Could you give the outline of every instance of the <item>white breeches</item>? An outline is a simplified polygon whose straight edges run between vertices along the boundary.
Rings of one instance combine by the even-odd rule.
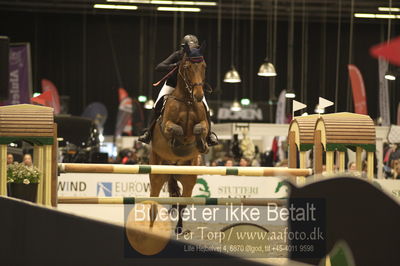
[[[175,88],[167,85],[165,82],[161,90],[160,91],[156,101],[155,102],[153,107],[155,107],[160,100],[161,99],[166,95],[169,94],[171,94]],[[208,105],[205,97],[204,96],[202,101],[206,107],[207,111],[209,111],[209,107]]]

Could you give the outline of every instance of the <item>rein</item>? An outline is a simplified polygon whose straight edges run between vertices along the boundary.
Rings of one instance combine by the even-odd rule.
[[[163,82],[171,76],[172,76],[174,72],[178,69],[178,66],[175,66],[174,68],[161,79],[158,82],[151,84],[155,87],[162,83]]]

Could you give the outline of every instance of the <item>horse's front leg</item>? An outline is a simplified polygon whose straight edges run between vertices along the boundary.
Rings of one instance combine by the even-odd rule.
[[[175,138],[178,137],[183,136],[184,134],[183,128],[170,120],[169,120],[164,123],[163,132],[164,134],[168,139],[172,143]]]
[[[169,176],[167,175],[160,175],[150,174],[149,178],[150,180],[150,197],[159,197],[159,195],[165,182],[168,180]],[[153,227],[155,221],[157,216],[158,212],[157,204],[153,204],[151,205],[150,214],[150,227]],[[153,151],[150,158],[150,164],[157,165],[161,164],[161,160]]]
[[[194,124],[193,133],[196,137],[196,141],[197,147],[200,153],[207,153],[208,149],[208,144],[207,146],[206,138],[208,131],[208,125],[207,121],[204,120],[199,123],[195,125]]]
[[[179,180],[183,186],[182,197],[190,197],[192,196],[192,192],[197,180],[197,175],[184,175],[180,176]],[[190,231],[188,230],[187,229],[184,233],[183,230],[183,217],[182,219],[183,212],[186,207],[186,205],[178,205],[178,209],[179,217],[178,222],[175,229],[175,233],[179,235],[180,234],[185,233]]]

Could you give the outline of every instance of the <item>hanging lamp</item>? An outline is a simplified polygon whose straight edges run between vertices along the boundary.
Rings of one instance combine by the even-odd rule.
[[[230,108],[230,110],[235,112],[240,111],[241,111],[242,108],[241,105],[237,99],[235,99],[232,104]]]
[[[232,64],[231,70],[227,71],[224,77],[224,82],[229,83],[240,83],[241,81],[241,80],[240,76],[238,72]]]
[[[232,31],[231,38],[231,69],[224,75],[224,79],[223,81],[227,83],[240,83],[241,81],[240,75],[234,66],[234,42],[235,38],[234,35],[235,11],[235,1],[232,8],[232,28],[231,33]]]
[[[286,95],[285,93],[286,98],[295,98],[295,93],[293,87],[293,53],[294,33],[294,0],[291,0],[291,4],[290,17],[288,25],[288,53],[287,74],[287,86]]]
[[[274,64],[266,57],[264,60],[264,61],[259,68],[258,72],[258,76],[268,77],[272,77],[277,75]],[[271,34],[271,28],[273,27],[270,27],[271,22],[267,13],[267,30],[268,28],[267,36],[267,40],[266,47],[267,47],[266,51],[267,55],[270,54],[269,51],[272,45],[270,40],[273,38],[270,38]]]
[[[273,63],[269,62],[268,58],[265,58],[263,65],[262,63],[258,71],[258,76],[270,77],[277,76],[277,74],[274,66]]]
[[[147,101],[146,101],[144,105],[144,108],[147,109],[152,109],[154,105],[154,101],[151,99]]]

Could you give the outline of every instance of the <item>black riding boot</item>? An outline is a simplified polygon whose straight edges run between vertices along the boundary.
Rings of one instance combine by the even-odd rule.
[[[161,110],[158,110],[161,108],[157,108],[157,105],[153,110],[153,115],[148,128],[146,130],[138,139],[140,141],[144,143],[148,144],[151,142],[152,138],[152,132],[154,128],[156,122],[161,113]]]
[[[209,129],[208,134],[206,138],[206,139],[208,146],[214,146],[219,144],[218,139],[215,133],[211,131],[211,120],[209,111],[206,111],[206,113],[207,121],[209,125]]]

